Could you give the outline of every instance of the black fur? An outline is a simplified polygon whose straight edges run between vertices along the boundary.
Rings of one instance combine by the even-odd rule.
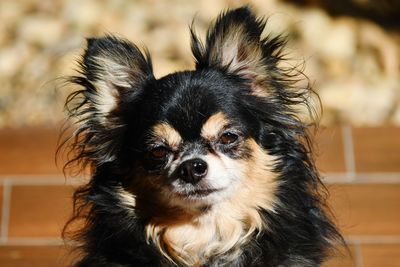
[[[158,80],[153,77],[150,57],[141,53],[138,48],[129,42],[111,36],[88,40],[88,47],[81,62],[81,75],[73,78],[72,82],[81,86],[80,90],[71,94],[66,103],[71,117],[77,120],[77,129],[69,139],[75,156],[68,164],[77,163],[82,167],[88,165],[92,172],[90,182],[77,190],[74,196],[74,214],[67,226],[84,217],[85,225],[73,236],[78,242],[81,255],[75,266],[106,266],[110,267],[147,266],[174,266],[152,245],[145,241],[144,226],[147,220],[134,207],[122,202],[117,193],[120,188],[130,187],[136,169],[142,167],[147,150],[148,129],[160,120],[166,121],[177,129],[184,139],[196,142],[201,127],[208,117],[218,111],[223,111],[243,132],[243,136],[252,138],[271,155],[276,156],[278,160],[273,164],[274,172],[279,174],[279,186],[277,190],[275,212],[264,210],[260,211],[269,228],[254,235],[242,249],[242,254],[237,259],[227,262],[225,254],[211,259],[204,266],[319,266],[337,241],[343,240],[327,214],[325,203],[325,191],[313,162],[307,127],[296,115],[298,105],[304,105],[313,111],[308,100],[313,93],[310,88],[299,88],[297,81],[302,74],[294,69],[278,66],[283,59],[282,49],[286,40],[281,37],[260,37],[266,22],[255,18],[249,8],[245,7],[223,13],[209,30],[205,44],[201,43],[192,30],[192,50],[197,62],[196,70],[174,73]],[[235,68],[233,60],[224,65],[212,49],[221,49],[215,45],[236,27],[243,29],[243,45],[253,45],[261,48],[262,56],[256,59],[263,73],[247,65]],[[95,101],[99,101],[97,84],[99,80],[118,77],[122,73],[106,70],[97,57],[105,57],[121,67],[122,72],[127,71],[126,78],[129,85],[108,83],[117,102],[108,112],[104,112]],[[252,93],[254,87],[261,88],[265,91],[265,96]]]

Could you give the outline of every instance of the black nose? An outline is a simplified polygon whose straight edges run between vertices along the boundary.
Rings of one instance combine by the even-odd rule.
[[[192,159],[186,161],[182,163],[178,169],[178,175],[180,179],[188,183],[194,184],[198,183],[201,179],[205,177],[207,173],[207,163],[204,161],[200,159]]]

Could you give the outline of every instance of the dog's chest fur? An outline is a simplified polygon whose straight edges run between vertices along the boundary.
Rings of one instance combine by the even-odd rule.
[[[232,264],[240,256],[243,246],[250,241],[254,233],[263,230],[264,224],[260,215],[256,210],[249,209],[245,214],[238,211],[238,207],[234,207],[231,203],[223,203],[219,207],[215,207],[199,218],[187,223],[170,226],[163,226],[150,224],[146,226],[146,232],[147,236],[161,252],[166,257],[172,260],[176,260],[189,266],[203,266],[206,262],[213,261],[217,256],[221,259],[224,258],[224,262],[228,262]]]

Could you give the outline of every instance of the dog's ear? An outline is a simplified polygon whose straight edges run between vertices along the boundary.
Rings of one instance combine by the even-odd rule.
[[[139,99],[147,83],[154,79],[150,57],[141,53],[135,45],[127,41],[110,36],[88,40],[87,48],[80,62],[80,75],[71,77],[71,82],[81,86],[82,88],[71,93],[67,98],[66,107],[70,117],[75,119],[74,123],[76,127],[71,137],[66,139],[63,144],[71,142],[70,147],[75,153],[73,159],[68,162],[65,168],[75,162],[83,168],[88,164],[93,164],[97,166],[116,159],[116,153],[122,148],[121,137],[126,130],[126,123],[124,117],[126,108],[131,108],[135,101]]]
[[[265,95],[267,90],[265,82],[273,71],[281,56],[281,50],[285,40],[279,36],[274,38],[267,37],[262,40],[261,36],[266,24],[266,20],[262,19],[257,19],[251,11],[249,7],[243,7],[221,14],[214,24],[208,29],[206,42],[204,46],[191,28],[192,38],[191,46],[193,54],[196,60],[196,68],[199,69],[212,67],[221,69],[231,74],[236,74],[249,81],[254,94],[261,95]]]
[[[93,116],[97,118],[103,124],[107,123],[107,119],[113,112],[119,108],[119,103],[126,97],[140,92],[145,82],[153,78],[152,64],[149,56],[141,53],[138,47],[128,41],[119,39],[110,35],[105,37],[88,39],[86,51],[81,62],[82,72],[84,76],[84,85],[86,91],[83,93],[86,100],[86,104],[90,107],[87,111]]]

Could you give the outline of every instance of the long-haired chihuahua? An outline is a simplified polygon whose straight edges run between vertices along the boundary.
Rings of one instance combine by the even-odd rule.
[[[71,79],[79,88],[68,97],[66,106],[76,125],[74,132],[67,140],[74,154],[69,164],[76,162],[83,168],[89,165],[91,172],[90,181],[76,190],[74,197],[74,214],[68,225],[83,218],[84,222],[75,236],[81,254],[74,266],[101,266],[114,267],[143,266],[319,266],[337,241],[342,239],[326,210],[324,189],[312,158],[308,124],[299,118],[299,106],[304,106],[312,111],[312,104],[309,100],[313,92],[310,86],[298,85],[303,76],[300,70],[283,66],[285,37],[261,36],[267,21],[256,17],[247,6],[222,13],[209,29],[204,44],[191,27],[191,45],[196,64],[195,69],[174,73],[158,79],[154,78],[150,56],[129,41],[111,36],[88,39],[85,52],[80,62],[80,74]]]

